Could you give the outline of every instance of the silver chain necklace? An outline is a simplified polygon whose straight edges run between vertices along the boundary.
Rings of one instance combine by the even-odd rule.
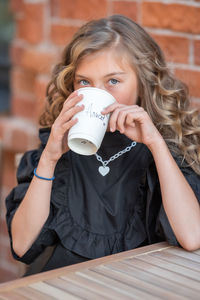
[[[110,169],[107,165],[112,161],[113,161],[125,153],[130,151],[133,147],[135,147],[137,143],[135,142],[136,141],[132,142],[130,146],[128,146],[123,150],[120,151],[112,156],[107,160],[103,161],[101,156],[96,153],[95,155],[98,161],[100,161],[102,164],[103,165],[98,168],[99,173],[103,176],[107,175],[109,173]]]

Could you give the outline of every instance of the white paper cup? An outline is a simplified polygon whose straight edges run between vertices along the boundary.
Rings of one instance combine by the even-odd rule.
[[[85,107],[83,111],[77,113],[74,117],[78,118],[78,122],[69,130],[68,137],[68,145],[71,150],[79,154],[86,155],[90,155],[95,154],[98,150],[101,144],[107,129],[110,114],[104,115],[101,114],[102,110],[116,101],[112,95],[106,91],[98,88],[89,87],[85,87],[78,90],[77,91],[79,95],[82,94],[84,98],[77,105],[84,104]]]

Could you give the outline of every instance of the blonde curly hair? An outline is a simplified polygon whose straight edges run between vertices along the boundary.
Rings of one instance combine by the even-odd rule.
[[[59,114],[66,99],[74,90],[73,84],[76,69],[81,60],[87,55],[106,48],[113,47],[129,55],[130,61],[136,72],[139,84],[139,91],[138,104],[144,108],[163,137],[172,153],[177,157],[182,159],[183,164],[191,167],[196,173],[200,175],[200,120],[198,111],[190,109],[188,90],[185,84],[172,76],[166,64],[164,56],[160,48],[144,29],[130,19],[121,15],[114,15],[107,18],[91,21],[81,27],[64,50],[61,62],[55,66],[52,74],[52,78],[47,87],[47,92],[46,107],[40,118],[40,125],[47,127],[51,126]]]

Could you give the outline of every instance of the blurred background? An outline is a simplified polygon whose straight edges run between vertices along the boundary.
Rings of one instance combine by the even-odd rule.
[[[44,103],[46,86],[49,80],[52,67],[56,62],[63,48],[69,41],[75,31],[85,22],[94,18],[98,18],[114,14],[124,14],[139,23],[149,32],[162,48],[169,64],[176,76],[188,84],[191,97],[191,105],[200,108],[200,1],[185,0],[159,0],[153,1],[149,0],[143,1],[135,0],[32,0],[0,0],[0,283],[17,278],[22,275],[26,267],[24,264],[14,261],[11,255],[8,235],[5,220],[5,198],[16,183],[16,168],[22,153],[30,149],[37,147],[38,143],[37,131],[38,127],[38,118]]]

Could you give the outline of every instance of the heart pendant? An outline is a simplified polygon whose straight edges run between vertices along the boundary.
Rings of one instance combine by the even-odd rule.
[[[98,169],[99,173],[103,176],[107,175],[109,173],[110,169],[108,166],[102,167],[104,166],[100,166]]]

